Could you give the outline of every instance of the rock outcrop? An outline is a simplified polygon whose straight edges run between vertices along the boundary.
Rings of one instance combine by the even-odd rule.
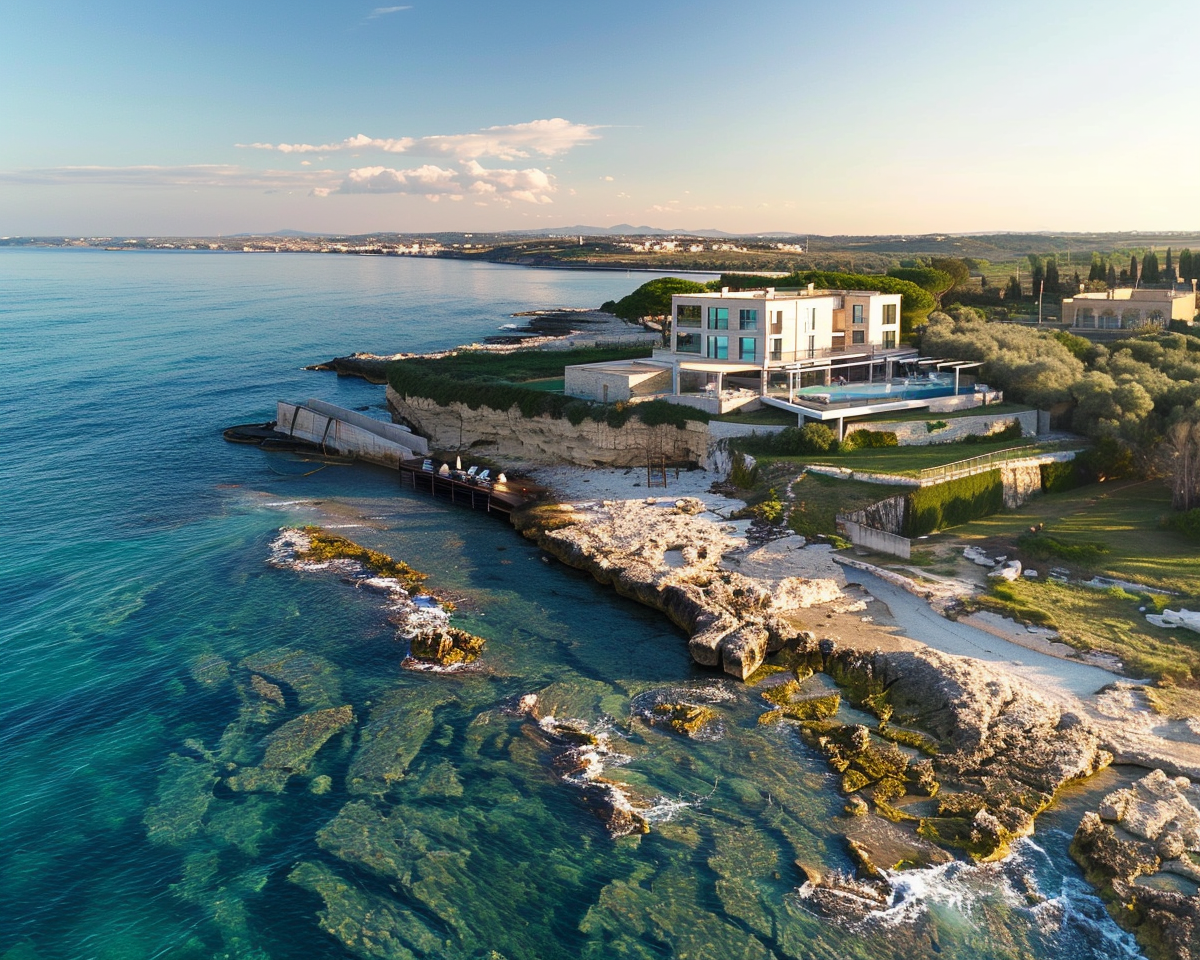
[[[690,420],[682,429],[670,424],[649,426],[633,417],[620,428],[586,419],[576,426],[567,419],[555,419],[545,416],[526,418],[517,407],[501,411],[482,406],[474,410],[464,404],[441,405],[425,398],[401,396],[389,386],[386,399],[394,420],[404,423],[428,439],[432,448],[448,451],[467,451],[502,461],[532,464],[575,464],[585,466],[644,467],[652,458],[704,463],[709,441],[707,424]]]
[[[1200,788],[1184,777],[1172,778],[1157,769],[1130,787],[1106,795],[1096,812],[1086,813],[1072,841],[1071,852],[1119,924],[1131,931],[1148,954],[1156,960],[1195,960],[1200,957]]]
[[[706,666],[719,666],[742,680],[755,671],[769,652],[777,651],[799,632],[782,615],[841,596],[835,582],[789,579],[776,597],[759,581],[720,568],[721,556],[743,545],[697,512],[695,499],[645,501],[614,501],[575,507],[565,505],[535,508],[513,518],[519,530],[566,564],[588,572],[623,595],[660,610],[689,635],[689,649],[694,660]]]

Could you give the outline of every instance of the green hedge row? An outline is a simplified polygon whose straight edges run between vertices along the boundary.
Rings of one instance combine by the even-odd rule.
[[[512,375],[560,376],[565,365],[580,362],[599,362],[608,358],[595,349],[585,350],[534,354],[518,359],[512,354],[496,359],[501,362],[492,365],[478,355],[464,357],[416,358],[397,362],[389,369],[389,383],[400,396],[424,398],[442,406],[460,403],[475,411],[483,407],[499,411],[517,408],[525,419],[546,416],[555,419],[566,419],[575,426],[589,419],[618,429],[634,417],[649,426],[670,425],[682,430],[689,421],[708,422],[711,418],[706,412],[660,400],[632,404],[626,403],[603,404],[534,389],[489,375],[493,370]]]
[[[917,489],[908,495],[905,525],[905,536],[913,538],[1000,512],[1004,507],[1003,488],[1000,469]]]
[[[1200,508],[1195,508],[1188,511],[1170,514],[1163,518],[1162,524],[1164,528],[1177,531],[1189,539],[1200,542]]]

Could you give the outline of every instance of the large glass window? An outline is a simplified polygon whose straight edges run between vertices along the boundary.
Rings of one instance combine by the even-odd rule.
[[[882,325],[895,325],[897,321],[897,306],[894,304],[885,304],[882,308]]]
[[[782,346],[783,342],[782,338],[772,338],[770,342],[770,360],[775,361],[782,361]]]
[[[865,330],[852,330],[852,344],[858,345],[865,344]]]
[[[729,338],[725,336],[709,336],[708,343],[707,357],[713,359],[720,359],[724,360],[728,359],[728,346]]]
[[[756,360],[757,340],[751,337],[743,337],[739,339],[739,359],[744,360]]]
[[[739,329],[744,330],[757,330],[758,322],[758,309],[739,309]]]
[[[701,305],[680,305],[677,309],[676,318],[678,326],[687,327],[700,327],[701,323]]]
[[[882,345],[884,349],[894,349],[896,346],[896,332],[891,330],[883,331],[882,338]]]
[[[728,329],[729,313],[729,309],[724,307],[709,307],[708,312],[708,325],[710,329]]]
[[[681,331],[677,333],[676,346],[676,351],[682,353],[690,353],[699,354],[700,352],[702,338],[700,334]]]
[[[862,304],[854,304],[852,307],[852,324],[864,324],[864,308]]]
[[[768,311],[768,315],[770,319],[770,333],[782,333],[783,311]]]

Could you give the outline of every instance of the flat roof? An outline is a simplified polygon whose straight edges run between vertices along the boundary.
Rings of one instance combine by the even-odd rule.
[[[870,296],[888,295],[876,290],[849,290],[817,289],[809,290],[802,288],[761,288],[752,290],[731,290],[724,292],[709,292],[682,294],[674,294],[672,299],[753,299],[790,300],[816,298],[832,296],[849,296],[853,295]],[[893,295],[899,297],[900,293]]]

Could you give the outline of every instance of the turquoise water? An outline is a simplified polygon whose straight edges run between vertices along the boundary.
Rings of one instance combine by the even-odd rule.
[[[956,393],[951,375],[935,381],[922,379],[876,383],[853,383],[846,385],[813,386],[802,388],[798,393],[804,396],[823,395],[835,402],[854,400],[913,399],[952,396]],[[974,387],[962,387],[959,392],[973,393]]]
[[[832,823],[841,806],[826,766],[784,727],[758,727],[754,692],[690,664],[681,636],[662,619],[544,558],[497,520],[407,495],[383,469],[322,465],[223,443],[222,426],[271,417],[276,399],[313,397],[381,412],[382,388],[300,369],[304,364],[357,350],[388,352],[444,347],[492,333],[517,309],[593,305],[622,294],[643,278],[393,258],[0,250],[2,558],[0,644],[0,959],[105,958],[508,957],[1046,957],[1137,956],[1087,891],[1064,851],[1080,811],[1110,780],[1081,788],[1006,865],[914,874],[906,902],[862,929],[814,918],[794,894],[802,879],[794,862],[850,866]],[[381,600],[328,574],[275,568],[265,561],[281,525],[320,522],[412,563],[458,601],[460,625],[489,639],[480,669],[455,676],[406,672]],[[535,725],[505,708],[531,692],[556,716],[577,718],[614,744],[605,773],[653,811],[651,834],[611,840]],[[304,712],[344,705],[355,717],[277,792],[240,792],[231,785],[260,761],[265,739]],[[635,719],[651,701],[682,695],[711,701],[720,721],[708,739],[688,741]],[[282,706],[254,694],[254,675],[278,683]]]

